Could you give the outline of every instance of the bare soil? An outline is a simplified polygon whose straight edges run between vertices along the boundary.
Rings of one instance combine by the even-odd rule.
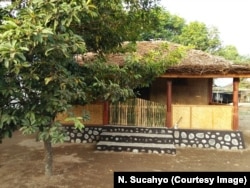
[[[67,143],[54,145],[54,174],[51,178],[44,176],[44,157],[43,144],[40,142],[36,142],[34,136],[25,136],[18,132],[15,133],[12,138],[5,138],[0,146],[0,188],[73,188],[77,187],[92,188],[113,188],[113,173],[117,171],[163,171],[167,172],[178,171],[250,171],[250,131],[243,131],[246,145],[246,149],[242,150],[222,150],[208,149],[186,148],[177,148],[177,155],[163,154],[147,154],[137,153],[115,152],[101,152],[95,150],[95,144],[85,144]]]

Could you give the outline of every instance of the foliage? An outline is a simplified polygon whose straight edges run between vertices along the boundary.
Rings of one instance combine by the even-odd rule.
[[[192,46],[196,49],[204,51],[211,52],[215,51],[220,45],[220,41],[218,36],[218,32],[216,28],[210,28],[212,29],[207,28],[205,24],[204,23],[196,22],[192,22],[182,28],[182,32],[181,33],[177,38],[177,42],[186,46]]]
[[[239,54],[235,46],[229,45],[223,46],[222,42],[220,39],[219,32],[217,28],[213,26],[208,28],[204,23],[200,22],[190,22],[188,25],[184,19],[176,15],[172,14],[164,8],[159,8],[152,11],[154,17],[159,19],[155,19],[154,26],[151,30],[143,32],[141,36],[140,40],[165,40],[181,44],[187,46],[193,47],[195,49],[205,51],[214,55],[218,55],[223,57],[236,63],[250,63],[250,58],[247,56],[243,56]]]
[[[231,45],[227,45],[227,46],[222,47],[217,51],[214,53],[217,55],[222,56],[229,60],[234,61],[236,63],[248,63],[250,62],[250,58],[246,56],[241,56],[238,52],[237,48],[235,46]]]
[[[85,100],[85,86],[84,78],[71,72],[68,68],[73,62],[73,54],[78,53],[82,53],[86,50],[84,41],[80,36],[75,34],[70,28],[71,23],[80,23],[80,15],[83,11],[86,14],[91,14],[92,6],[84,1],[79,1],[75,0],[69,1],[64,0],[50,1],[43,1],[35,0],[29,2],[28,6],[16,11],[15,16],[11,16],[5,17],[0,28],[0,66],[1,70],[0,95],[0,102],[2,107],[0,111],[0,115],[1,119],[0,123],[1,137],[7,133],[10,137],[12,131],[20,127],[23,133],[33,133],[39,131],[39,138],[48,144],[64,141],[64,134],[59,122],[54,121],[58,112],[67,111],[73,100],[78,99]],[[48,176],[52,172],[48,170]]]
[[[160,9],[155,9],[153,12],[158,19],[155,23],[154,28],[149,31],[145,31],[141,36],[141,40],[154,40],[156,39],[165,40],[181,44],[187,46],[191,46],[195,49],[206,51],[212,53],[220,47],[221,43],[218,30],[214,27],[208,28],[204,23],[198,22],[191,22],[188,24],[186,24],[186,21],[182,18],[176,15],[171,14],[170,12],[162,8]]]
[[[129,0],[97,1],[93,0],[93,5],[91,1],[73,0],[35,0],[27,1],[17,0],[12,6],[5,9],[8,13],[2,14],[2,22],[0,26],[0,106],[0,139],[5,135],[11,136],[13,131],[20,128],[26,134],[39,133],[38,139],[43,140],[45,149],[45,175],[52,175],[52,153],[51,144],[64,141],[64,133],[60,122],[54,121],[57,114],[66,111],[76,102],[85,104],[94,100],[105,100],[116,101],[132,96],[134,87],[144,85],[162,70],[163,65],[153,65],[154,54],[150,54],[145,60],[146,64],[138,64],[137,57],[131,57],[125,67],[121,67],[103,62],[103,55],[95,63],[81,66],[75,62],[74,54],[82,54],[87,51],[93,51],[101,54],[105,52],[116,51],[116,47],[121,45],[125,40],[136,40],[142,31],[150,28],[153,22],[150,18],[152,8],[156,5],[156,1],[151,0],[137,1]],[[80,129],[83,127],[78,117],[71,116],[70,120],[75,120],[75,126]],[[142,71],[137,74],[137,70]]]
[[[119,44],[125,39],[129,39],[136,38],[137,31],[131,33],[131,27],[135,27],[135,22],[141,21],[141,25],[148,18],[144,12],[149,9],[153,1],[144,1],[140,10],[140,2],[133,3],[127,0],[128,6],[126,11],[120,11],[124,8],[121,1],[95,2],[99,8],[96,13],[96,7],[82,1],[52,1],[43,1],[36,0],[27,2],[18,1],[9,8],[10,12],[16,8],[21,8],[16,12],[16,16],[8,17],[4,20],[1,29],[1,47],[0,45],[2,73],[1,76],[9,79],[3,79],[1,86],[2,104],[15,113],[6,120],[2,117],[1,131],[5,130],[4,127],[11,124],[22,126],[22,130],[27,133],[31,133],[38,130],[43,132],[45,127],[58,127],[52,123],[57,113],[68,109],[71,103],[77,100],[85,102],[98,91],[92,91],[86,87],[92,84],[84,81],[84,75],[76,74],[68,67],[79,66],[74,63],[73,54],[83,53],[85,49],[85,39],[89,49],[104,51],[113,48]],[[113,84],[109,81],[110,87],[112,91],[119,91],[119,84]],[[92,43],[88,42],[88,38],[92,33],[96,40]],[[115,32],[119,39],[105,36],[107,35],[113,35]],[[112,21],[116,21],[120,22],[114,29]],[[124,97],[130,92],[120,88],[123,92]],[[7,110],[3,108],[1,112],[2,116]],[[108,95],[116,97],[118,93]],[[76,30],[82,37],[75,34]],[[111,67],[103,66],[103,68],[109,69]],[[11,84],[15,84],[10,91]],[[97,81],[94,86],[101,83]],[[91,33],[86,32],[91,28]],[[115,2],[119,2],[117,7]],[[102,93],[107,92],[102,89]],[[89,98],[85,98],[87,93]],[[131,14],[136,13],[134,17]],[[93,24],[98,21],[97,25]],[[105,79],[109,79],[106,75]]]
[[[170,66],[175,64],[179,62],[179,60],[185,56],[187,48],[183,47],[178,47],[170,52],[170,46],[166,43],[161,44],[158,48],[149,50],[143,56],[137,52],[132,50],[137,48],[136,43],[130,43],[122,47],[128,52],[121,55],[125,61],[119,64],[112,62],[109,58],[99,59],[93,62],[85,62],[82,67],[78,70],[80,75],[84,76],[86,82],[91,93],[86,95],[89,96],[94,97],[90,100],[107,100],[113,102],[123,101],[135,95],[134,90],[139,88],[148,87],[156,77],[164,73],[165,70]],[[79,104],[79,101],[76,102]]]
[[[182,29],[186,24],[184,19],[176,15],[171,14],[171,13],[166,10],[162,8],[160,8],[153,11],[152,11],[157,19],[155,19],[154,26],[150,31],[144,31],[144,32],[141,36],[141,40],[158,40],[156,39],[171,41],[175,42],[177,35],[178,37],[181,33]]]
[[[116,47],[121,46],[124,41],[137,41],[140,33],[148,31],[153,28],[155,22],[158,18],[153,14],[153,10],[157,9],[157,4],[158,0],[142,0],[138,1],[130,0],[92,0],[92,3],[97,7],[94,18],[92,15],[84,14],[81,15],[81,20],[82,24],[78,25],[71,24],[71,26],[75,31],[78,34],[82,36],[86,44],[88,51],[92,51],[100,53],[109,52],[115,50]]]
[[[77,15],[83,10],[89,11],[87,3],[78,4],[79,8],[75,8],[75,1],[68,2],[61,1],[56,3],[48,1],[44,3],[40,1],[33,1],[30,7],[20,9],[16,18],[6,18],[0,28],[1,32],[0,39],[1,66],[3,81],[1,85],[1,100],[5,104],[6,108],[10,106],[14,108],[16,112],[11,119],[18,119],[23,130],[28,129],[32,132],[39,130],[42,132],[46,130],[54,129],[53,121],[57,113],[66,110],[69,106],[69,102],[78,97],[84,98],[84,92],[74,88],[85,88],[83,78],[74,76],[66,67],[72,63],[72,53],[84,52],[85,48],[84,41],[70,30],[69,26],[71,22],[79,22]],[[16,124],[16,121],[3,120],[1,128],[8,124],[12,123]],[[72,17],[68,17],[64,11],[59,10],[70,10]],[[5,107],[1,111],[2,115],[6,114]],[[43,139],[49,139],[46,135]],[[10,86],[13,86],[10,91]]]

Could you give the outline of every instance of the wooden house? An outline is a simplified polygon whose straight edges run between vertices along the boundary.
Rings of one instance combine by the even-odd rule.
[[[239,126],[238,108],[239,84],[241,78],[246,78],[250,77],[250,66],[246,64],[236,64],[221,57],[211,55],[202,51],[190,49],[188,50],[186,55],[179,63],[168,68],[164,74],[155,79],[149,88],[144,88],[140,97],[143,99],[163,105],[166,107],[165,118],[165,122],[163,126],[170,128],[176,127],[184,129],[194,129],[217,130],[238,130]],[[213,102],[213,78],[233,78],[233,105],[219,104]],[[104,103],[98,103],[84,106],[85,109],[90,112],[91,119],[84,124],[89,125],[111,125],[110,119],[111,118],[110,105],[105,101]],[[155,49],[165,41],[143,41],[137,43],[137,53],[142,54],[154,49]],[[125,58],[121,55],[117,55],[113,54],[109,60],[121,65]],[[82,108],[81,106],[76,106],[73,110],[76,113],[80,112]],[[59,119],[63,121],[64,116],[60,115]],[[167,43],[171,46],[176,44]]]
[[[184,57],[178,63],[171,66],[161,75],[154,80],[150,87],[139,90],[141,94],[139,99],[132,100],[124,103],[120,103],[116,106],[107,102],[98,102],[84,106],[76,105],[71,110],[77,115],[81,115],[83,109],[89,112],[91,120],[84,122],[85,128],[80,131],[71,126],[72,122],[65,121],[66,114],[58,114],[57,119],[61,121],[65,126],[68,136],[67,140],[70,142],[97,142],[97,150],[120,151],[133,151],[146,152],[169,153],[176,154],[175,146],[186,147],[211,148],[220,149],[245,149],[243,134],[239,129],[238,101],[239,103],[239,83],[241,79],[250,77],[250,65],[246,64],[236,64],[221,57],[214,56],[198,50],[189,49]],[[213,80],[217,78],[233,78],[232,105],[218,103],[214,103],[213,98]],[[146,42],[138,42],[136,54],[143,55],[151,50],[155,50],[164,43],[168,43],[170,50],[175,48],[176,44],[160,41],[150,41]],[[109,62],[116,63],[122,65],[125,54],[112,54],[107,57]],[[90,54],[87,58],[94,58],[94,54]],[[81,56],[77,63],[83,63]]]

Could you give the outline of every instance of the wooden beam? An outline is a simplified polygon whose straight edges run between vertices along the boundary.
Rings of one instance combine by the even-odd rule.
[[[238,130],[239,126],[239,119],[238,110],[238,106],[239,96],[238,98],[239,92],[239,85],[240,79],[238,78],[233,78],[233,128],[232,126],[233,130]]]
[[[103,104],[103,125],[105,125],[109,124],[109,104],[106,100]]]
[[[167,107],[166,114],[166,127],[171,128],[173,124],[172,121],[172,82],[171,80],[167,80],[167,88],[166,107]]]

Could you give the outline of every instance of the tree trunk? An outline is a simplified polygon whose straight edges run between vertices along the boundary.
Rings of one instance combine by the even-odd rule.
[[[52,176],[53,172],[53,156],[52,145],[50,140],[44,140],[44,144],[45,156],[45,175],[48,176]]]

